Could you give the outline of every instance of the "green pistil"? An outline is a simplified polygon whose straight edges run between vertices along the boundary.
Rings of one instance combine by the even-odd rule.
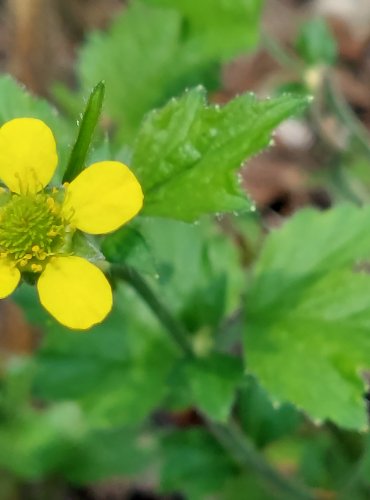
[[[13,194],[8,202],[0,208],[0,253],[15,261],[21,271],[41,272],[50,256],[56,253],[62,248],[65,241],[68,223],[62,216],[60,204],[56,201],[57,195],[44,193],[21,195]]]

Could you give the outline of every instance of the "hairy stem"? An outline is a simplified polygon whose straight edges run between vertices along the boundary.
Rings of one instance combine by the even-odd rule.
[[[167,332],[171,335],[175,342],[186,355],[193,356],[193,352],[186,329],[183,326],[172,314],[151,288],[147,282],[138,272],[131,268],[123,266],[112,265],[111,269],[113,276],[117,277],[129,283],[137,292],[150,308]]]

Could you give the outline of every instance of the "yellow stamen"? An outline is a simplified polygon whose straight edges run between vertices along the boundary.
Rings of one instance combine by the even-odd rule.
[[[46,200],[47,205],[51,208],[54,207],[55,203],[55,200],[51,197],[49,196]]]
[[[43,271],[41,270],[43,269],[41,265],[37,264],[32,264],[31,267],[32,271],[36,273]]]
[[[52,228],[52,229],[48,231],[47,235],[50,237],[53,237],[57,235],[58,233],[58,231],[54,228]]]

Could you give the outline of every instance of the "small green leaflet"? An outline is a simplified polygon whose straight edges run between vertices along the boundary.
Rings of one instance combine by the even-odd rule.
[[[236,397],[236,389],[240,386],[243,373],[242,368],[242,364],[239,358],[219,353],[215,353],[203,359],[187,359],[180,362],[176,367],[171,379],[175,396],[180,392],[180,404],[191,407],[192,405],[213,420],[219,422],[226,422],[229,418],[232,407]]]
[[[85,166],[85,161],[91,145],[95,129],[101,114],[105,90],[105,86],[104,82],[99,82],[92,90],[84,112],[82,116],[76,141],[72,149],[68,164],[63,178],[63,182],[70,182],[81,173]]]
[[[233,100],[223,107],[207,104],[204,88],[197,87],[177,99],[173,99],[164,107],[149,114],[142,124],[134,145],[131,166],[142,184],[145,196],[144,215],[167,217],[192,222],[204,214],[248,210],[253,205],[240,184],[237,173],[243,162],[267,146],[271,139],[271,134],[277,125],[289,116],[302,110],[307,105],[307,98],[297,97],[285,95],[274,99],[258,100],[251,94],[245,94]]]
[[[370,206],[361,209],[345,205],[323,213],[307,210],[300,212],[281,229],[272,233],[268,238],[256,266],[247,299],[247,318],[244,337],[247,368],[258,377],[260,382],[269,392],[275,402],[290,401],[305,412],[317,423],[328,419],[345,428],[364,430],[368,425],[364,397],[364,373],[370,366],[370,276],[367,270],[370,257]]]
[[[337,56],[337,45],[335,39],[330,31],[329,26],[323,18],[316,18],[304,23],[300,30],[296,43],[296,48],[299,54],[306,63],[313,66],[323,64],[332,65],[336,62]]]

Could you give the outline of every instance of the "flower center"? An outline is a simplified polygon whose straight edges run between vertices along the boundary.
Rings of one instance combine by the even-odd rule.
[[[68,230],[68,223],[62,215],[58,192],[52,193],[43,192],[35,194],[12,194],[7,203],[0,208],[0,253],[2,257],[7,257],[14,261],[21,271],[38,273],[42,271],[49,257],[60,251],[64,244]]]

